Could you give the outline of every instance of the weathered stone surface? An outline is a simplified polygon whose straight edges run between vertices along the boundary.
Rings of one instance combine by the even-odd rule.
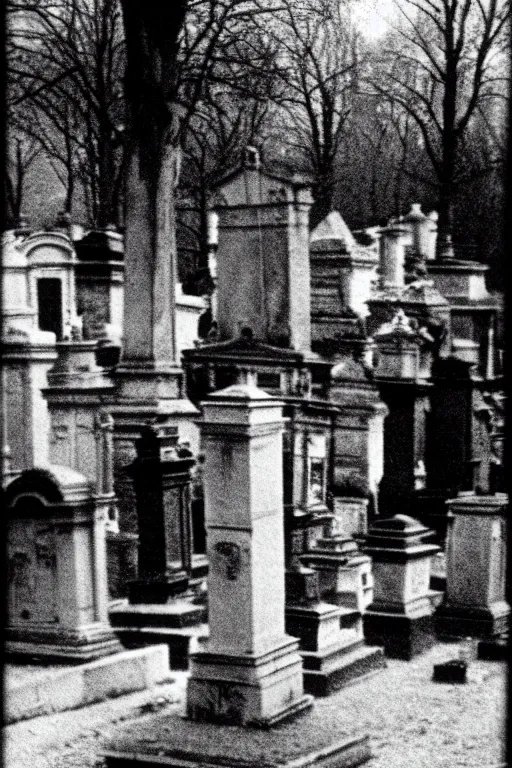
[[[5,698],[4,718],[6,723],[13,723],[17,721],[82,707],[110,698],[145,689],[169,679],[169,670],[166,645],[156,645],[150,648],[120,652],[106,658],[56,672],[49,672],[35,679],[7,689],[8,694]]]
[[[303,694],[302,664],[298,651],[298,641],[285,634],[284,613],[284,549],[281,403],[250,384],[233,386],[215,394],[203,404],[202,438],[205,455],[205,504],[209,566],[208,590],[209,641],[191,658],[191,672],[187,692],[187,713],[194,720],[245,725],[272,725],[311,705],[311,699]]]

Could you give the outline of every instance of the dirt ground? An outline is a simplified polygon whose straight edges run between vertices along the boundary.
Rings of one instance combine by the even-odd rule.
[[[433,664],[459,657],[460,644],[439,644],[434,648],[409,662],[388,659],[388,669],[350,686],[329,697],[333,707],[338,707],[342,726],[359,728],[370,736],[374,757],[366,764],[371,768],[505,768],[506,719],[508,698],[508,670],[506,662],[469,661],[468,682],[464,685],[434,683],[432,679]],[[154,714],[179,711],[183,704],[187,673],[175,672],[174,682],[78,710],[25,721],[4,728],[4,765],[9,768],[100,768],[102,749],[121,725],[134,730]]]

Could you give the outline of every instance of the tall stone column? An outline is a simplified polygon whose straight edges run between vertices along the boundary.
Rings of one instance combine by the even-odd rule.
[[[176,352],[175,288],[177,276],[176,228],[174,191],[178,180],[180,159],[179,138],[181,121],[180,110],[175,101],[176,44],[180,21],[184,19],[185,3],[177,4],[171,21],[167,8],[126,2],[122,4],[128,65],[125,80],[125,93],[127,105],[127,155],[124,259],[125,265],[124,290],[123,343],[121,361],[115,372],[117,388],[110,411],[114,418],[116,489],[120,502],[120,527],[135,532],[137,527],[129,484],[120,480],[122,471],[135,457],[134,443],[140,436],[140,429],[148,421],[183,426],[183,430],[191,431],[190,418],[198,413],[184,395],[182,372]]]
[[[303,693],[302,663],[298,650],[298,641],[285,634],[284,545],[282,472],[282,404],[254,386],[249,384],[232,386],[215,394],[203,404],[204,414],[201,426],[205,460],[205,506],[209,563],[209,615],[210,637],[206,647],[192,656],[187,695],[187,712],[190,719],[244,725],[271,725],[310,705],[312,699]]]

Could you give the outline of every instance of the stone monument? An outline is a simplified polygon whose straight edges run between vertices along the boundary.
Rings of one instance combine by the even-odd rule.
[[[448,529],[446,553],[446,589],[444,603],[436,611],[436,626],[439,635],[488,638],[508,631],[510,611],[506,593],[506,566],[508,495],[503,493],[492,495],[477,495],[473,493],[461,493],[456,498],[448,500]]]
[[[92,485],[86,477],[69,468],[51,466],[46,469],[28,469],[11,483],[4,493],[4,507],[7,513],[8,609],[7,613],[6,650],[9,654],[25,655],[70,663],[91,660],[122,650],[108,623],[105,536],[105,518],[102,506],[95,504]]]
[[[311,705],[311,698],[303,694],[302,662],[298,650],[298,641],[284,633],[284,557],[282,467],[282,430],[281,403],[251,385],[234,385],[213,395],[203,403],[202,437],[205,456],[205,483],[207,550],[210,565],[209,578],[209,616],[210,636],[207,645],[191,657],[191,670],[187,692],[187,715],[194,720],[243,725],[272,725]]]
[[[178,431],[176,427],[159,428],[147,425],[136,444],[138,456],[129,469],[134,485],[137,507],[139,537],[138,560],[138,577],[128,582],[129,604],[124,603],[110,608],[110,619],[124,645],[134,647],[151,643],[166,643],[169,649],[170,664],[174,668],[186,668],[191,644],[206,631],[206,608],[198,600],[208,569],[206,556],[194,554],[191,509],[191,469],[195,462],[193,458],[177,456]]]
[[[391,518],[379,520],[372,525],[362,548],[373,560],[374,588],[374,598],[364,615],[364,632],[368,643],[384,646],[386,655],[408,660],[432,646],[435,641],[433,614],[433,593],[430,589],[430,566],[432,556],[440,550],[439,546],[426,542],[434,533],[409,516],[398,514]]]

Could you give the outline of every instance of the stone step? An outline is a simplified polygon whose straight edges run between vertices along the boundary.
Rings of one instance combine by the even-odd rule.
[[[139,628],[143,627],[176,628],[190,627],[205,621],[207,612],[206,606],[196,604],[184,599],[170,603],[160,604],[131,604],[127,602],[113,606],[109,611],[109,619],[113,628],[121,627],[128,627]]]
[[[4,703],[4,722],[8,724],[35,717],[74,709],[111,698],[146,689],[171,679],[166,645],[155,645],[149,648],[120,652],[96,661],[78,665],[69,666],[61,670],[24,676],[20,684],[7,685]]]

